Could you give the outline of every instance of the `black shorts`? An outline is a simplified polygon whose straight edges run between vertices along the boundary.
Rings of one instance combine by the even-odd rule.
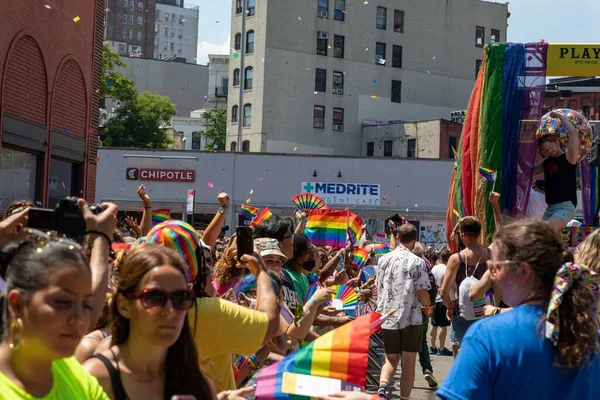
[[[410,325],[410,326],[397,330],[383,329],[384,348],[386,354],[400,354],[403,352],[412,352],[417,353],[422,350],[423,336],[423,325]]]
[[[446,314],[447,308],[442,302],[436,302],[433,308],[433,312],[431,316],[431,325],[435,327],[446,327],[450,326],[450,322],[447,318]]]

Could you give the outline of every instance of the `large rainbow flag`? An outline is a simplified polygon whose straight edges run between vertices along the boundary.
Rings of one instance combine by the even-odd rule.
[[[454,249],[450,236],[459,216],[477,216],[482,224],[482,238],[485,242],[495,231],[493,212],[488,198],[492,188],[501,194],[500,204],[503,212],[513,217],[525,215],[529,196],[537,148],[535,142],[535,123],[528,125],[527,121],[538,121],[542,114],[547,44],[543,43],[517,44],[491,43],[484,48],[483,63],[474,86],[456,156],[456,167],[452,177],[448,199],[446,226],[448,241]]]
[[[256,400],[269,399],[285,400],[295,398],[303,390],[298,388],[297,383],[304,379],[311,379],[307,376],[335,379],[339,381],[341,389],[348,388],[348,385],[364,389],[366,381],[367,363],[370,337],[383,323],[389,314],[384,316],[377,313],[370,313],[329,332],[297,351],[291,354],[281,361],[262,369],[259,373],[257,381],[256,394]],[[320,397],[318,392],[308,393],[304,392],[304,396]],[[318,383],[308,390],[318,390]]]
[[[342,210],[317,209],[310,211],[304,232],[314,246],[329,246],[341,248],[345,247],[348,233],[351,228],[347,229],[349,218],[349,213],[348,209]]]

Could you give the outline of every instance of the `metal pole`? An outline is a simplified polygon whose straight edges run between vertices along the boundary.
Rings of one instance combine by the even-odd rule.
[[[243,92],[245,81],[244,64],[245,60],[246,40],[246,20],[247,0],[242,0],[242,19],[240,51],[240,68],[239,89],[238,112],[238,136],[236,149],[237,153],[242,151],[242,131],[244,119],[243,104]]]

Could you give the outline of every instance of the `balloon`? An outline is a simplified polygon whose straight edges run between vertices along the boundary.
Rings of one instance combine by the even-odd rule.
[[[579,130],[579,161],[584,160],[590,151],[592,146],[593,138],[592,129],[590,124],[586,118],[580,112],[569,109],[557,109],[546,114],[541,118],[540,123],[536,132],[536,139],[549,134],[557,136],[560,147],[564,150],[568,143],[568,132],[559,119],[550,117],[551,112],[559,113],[567,116],[572,125]]]

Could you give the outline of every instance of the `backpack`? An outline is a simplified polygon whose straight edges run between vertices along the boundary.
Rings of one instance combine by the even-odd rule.
[[[489,304],[489,298],[484,296],[472,302],[469,297],[471,289],[480,281],[472,275],[468,276],[468,265],[465,259],[466,272],[467,276],[461,283],[459,287],[459,292],[458,305],[460,316],[464,319],[470,321],[476,320],[482,318],[484,315],[484,305]],[[480,258],[473,270],[473,275],[479,266]]]

